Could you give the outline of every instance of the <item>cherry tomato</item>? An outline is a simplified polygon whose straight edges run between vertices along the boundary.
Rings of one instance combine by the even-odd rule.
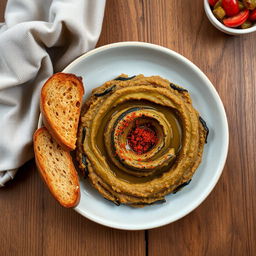
[[[237,0],[223,0],[222,2],[222,6],[225,11],[227,16],[233,16],[239,13],[240,9],[239,8],[239,4]]]
[[[256,21],[256,9],[252,11],[249,16],[249,20],[252,21]]]
[[[231,27],[237,27],[244,23],[248,18],[249,16],[249,10],[247,9],[245,9],[235,16],[224,19],[223,18],[223,22],[226,26]]]
[[[208,0],[209,4],[213,7],[216,3],[218,0]]]

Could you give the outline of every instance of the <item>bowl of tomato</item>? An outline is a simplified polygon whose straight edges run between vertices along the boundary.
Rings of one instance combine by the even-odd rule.
[[[204,0],[204,8],[207,16],[211,23],[218,29],[223,32],[227,34],[234,35],[239,35],[251,33],[256,31],[256,0]]]

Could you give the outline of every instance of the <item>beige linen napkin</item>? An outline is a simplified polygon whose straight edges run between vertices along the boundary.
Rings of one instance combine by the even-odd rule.
[[[9,0],[5,12],[5,22],[0,25],[0,187],[4,185],[8,180],[14,178],[17,168],[33,157],[32,136],[37,126],[39,114],[39,97],[41,88],[43,84],[54,72],[61,71],[64,67],[81,54],[95,47],[97,41],[100,35],[106,0]]]

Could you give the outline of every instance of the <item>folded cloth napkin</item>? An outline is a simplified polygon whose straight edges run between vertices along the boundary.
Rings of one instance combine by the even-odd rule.
[[[105,0],[13,0],[9,0],[5,12],[5,22],[0,25],[0,187],[15,176],[17,168],[33,157],[32,138],[33,134],[36,129],[39,115],[39,97],[41,88],[43,84],[54,72],[61,71],[64,67],[81,54],[95,47],[100,34],[104,14]]]

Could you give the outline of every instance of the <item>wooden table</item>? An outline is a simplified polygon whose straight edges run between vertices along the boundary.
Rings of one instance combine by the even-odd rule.
[[[71,210],[65,209],[59,206],[50,195],[36,171],[34,161],[30,161],[20,169],[15,180],[0,191],[0,207],[1,211],[0,226],[0,255],[89,255],[97,256],[112,255],[139,256],[148,255],[154,256],[171,255],[205,255],[209,256],[222,255],[256,255],[256,226],[255,222],[256,210],[256,162],[254,153],[256,128],[256,55],[255,34],[238,37],[228,36],[218,31],[210,24],[205,15],[202,1],[176,0],[108,0],[102,32],[98,46],[114,42],[138,40],[159,44],[174,50],[191,60],[202,69],[213,83],[220,95],[225,106],[229,122],[230,132],[230,145],[228,159],[223,173],[217,185],[211,194],[197,209],[177,222],[153,230],[132,232],[116,230],[99,225],[90,221]],[[6,0],[1,0],[0,5],[0,12],[2,20]]]

